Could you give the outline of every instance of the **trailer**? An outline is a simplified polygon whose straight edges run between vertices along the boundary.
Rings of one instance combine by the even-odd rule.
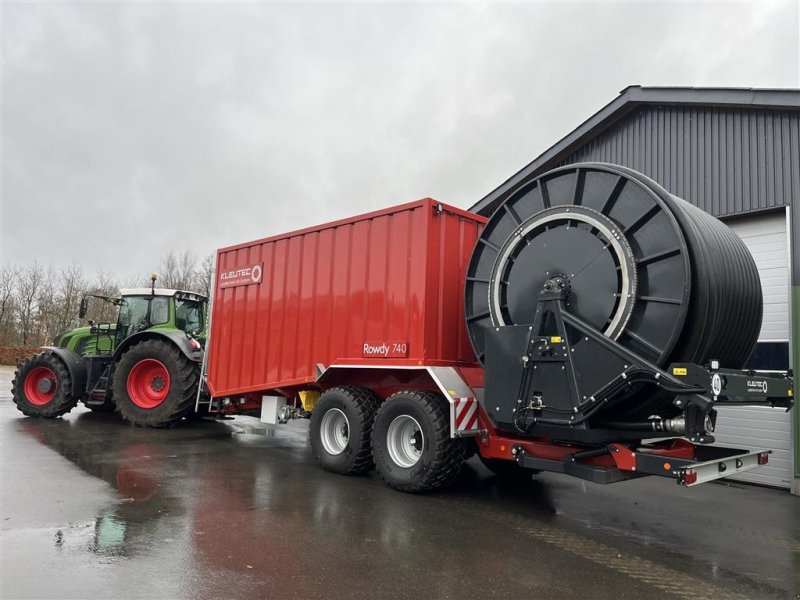
[[[688,487],[767,464],[771,450],[715,447],[716,406],[766,406],[789,410],[793,405],[792,373],[743,370],[762,323],[762,296],[758,273],[747,248],[725,225],[628,168],[588,162],[549,171],[508,196],[488,219],[429,198],[342,220],[219,249],[209,323],[190,327],[179,321],[165,333],[144,312],[143,331],[128,339],[118,333],[131,328],[120,320],[116,329],[119,347],[102,360],[102,385],[80,371],[81,357],[68,348],[55,347],[33,367],[38,379],[22,374],[15,381],[15,401],[30,416],[57,416],[69,410],[84,392],[106,407],[121,402],[123,417],[140,426],[171,425],[191,412],[218,418],[254,413],[271,426],[299,418],[309,419],[310,450],[323,469],[353,476],[376,470],[389,486],[409,493],[444,488],[457,477],[465,460],[476,453],[487,467],[502,477],[525,478],[542,471],[562,473],[603,485],[649,474],[670,478]],[[187,410],[187,391],[195,389],[193,411]],[[176,307],[189,301],[181,292],[173,292]],[[70,396],[60,392],[65,384],[74,385]],[[148,348],[158,349],[163,357],[149,357]],[[136,302],[152,305],[141,293]]]
[[[489,468],[505,477],[527,477],[538,471],[560,472],[603,484],[646,475],[668,476],[686,487],[767,464],[770,450],[721,448],[713,445],[717,404],[792,407],[792,374],[740,371],[756,342],[762,311],[758,274],[746,248],[728,228],[634,171],[612,165],[583,163],[548,172],[505,201],[489,219],[429,199],[219,250],[207,361],[208,410],[221,415],[260,409],[263,422],[278,424],[292,418],[309,418],[311,450],[321,467],[344,475],[376,470],[390,486],[409,493],[436,489],[455,479],[465,459],[476,452]]]

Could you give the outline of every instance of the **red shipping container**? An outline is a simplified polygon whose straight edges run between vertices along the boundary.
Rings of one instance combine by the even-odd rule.
[[[464,321],[463,289],[466,267],[485,218],[429,199],[425,199],[348,219],[221,249],[217,253],[217,279],[213,303],[209,354],[208,383],[214,397],[301,388],[317,380],[317,365],[421,366],[479,366],[471,348]]]

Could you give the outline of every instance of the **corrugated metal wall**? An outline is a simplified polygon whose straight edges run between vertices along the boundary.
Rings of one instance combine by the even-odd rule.
[[[721,216],[800,203],[800,115],[799,111],[648,105],[637,109],[568,157],[562,164],[586,161],[601,161],[624,165],[648,175],[674,194],[717,216]]]

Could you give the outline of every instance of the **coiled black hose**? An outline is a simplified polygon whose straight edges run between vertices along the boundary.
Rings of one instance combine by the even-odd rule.
[[[549,277],[560,274],[569,280],[571,292],[565,308],[630,350],[662,368],[673,362],[706,363],[714,358],[727,368],[742,368],[756,343],[762,319],[762,294],[757,268],[744,243],[724,223],[668,192],[650,178],[628,168],[601,163],[582,163],[555,169],[525,184],[506,198],[487,223],[472,256],[465,281],[465,308],[468,331],[477,357],[483,362],[485,329],[505,325],[531,325],[535,312],[538,292]],[[666,417],[675,414],[674,393],[655,390],[651,384],[636,385],[620,400],[598,412],[598,417],[608,420],[643,420],[656,413]]]

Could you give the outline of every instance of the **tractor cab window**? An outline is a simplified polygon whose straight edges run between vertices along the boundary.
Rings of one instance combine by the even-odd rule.
[[[119,313],[117,330],[116,334],[118,342],[153,325],[169,322],[169,298],[161,296],[127,296],[122,299]]]
[[[149,320],[151,325],[163,324],[169,322],[169,299],[165,297],[153,297],[150,303],[150,318]]]
[[[203,329],[203,319],[202,304],[195,301],[180,299],[176,299],[175,305],[176,319],[175,323],[177,328],[189,333],[197,334]]]

